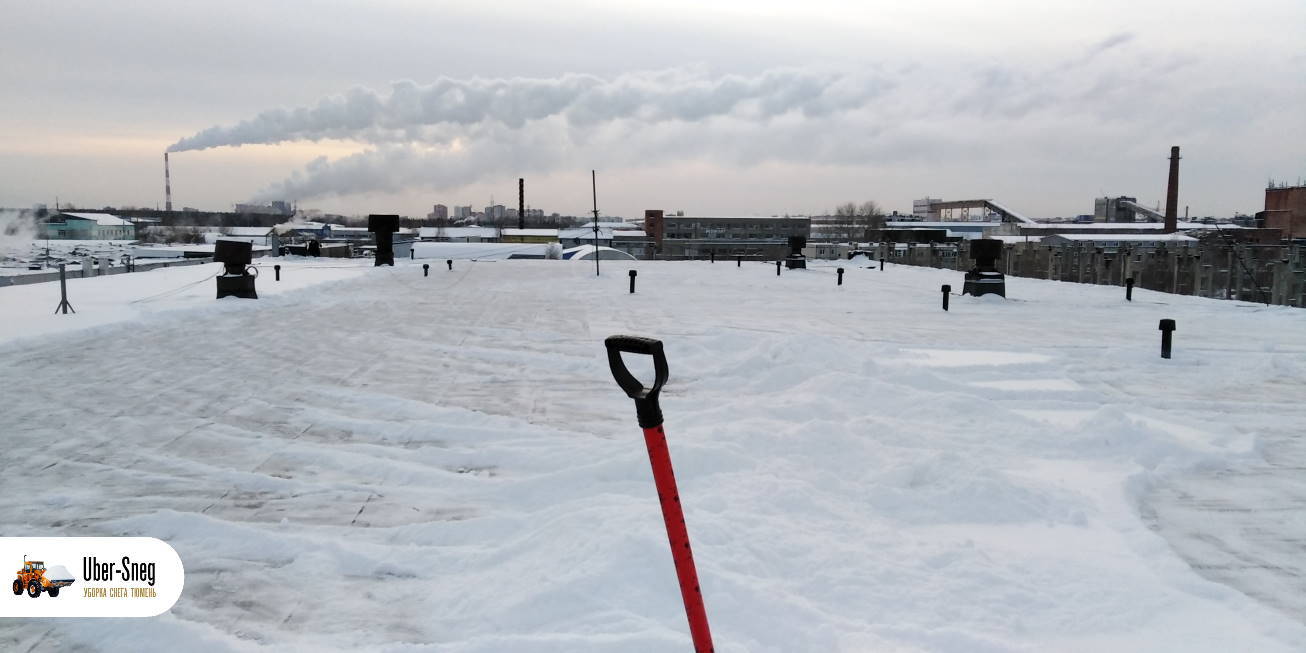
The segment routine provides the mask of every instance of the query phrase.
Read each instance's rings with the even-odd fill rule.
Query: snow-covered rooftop
[[[418,259],[487,260],[500,260],[525,257],[543,258],[549,250],[550,244],[544,243],[455,242],[419,241],[412,244],[414,257]]]
[[[681,216],[665,215],[663,219],[668,220],[686,219],[684,220],[786,220],[810,220],[809,216],[687,216]]]
[[[420,238],[465,238],[472,237],[489,238],[494,237],[499,233],[496,227],[465,226],[463,227],[421,227],[418,232]]]
[[[600,229],[627,229],[639,226],[643,222],[635,223],[620,221],[601,221],[598,222]],[[593,230],[595,222],[591,221],[581,225],[576,228]]]
[[[913,228],[928,229],[981,230],[985,228],[1002,226],[1002,222],[962,221],[892,221],[886,223],[886,227],[898,229],[909,229]]]
[[[274,232],[273,227],[225,227],[218,230],[219,235],[240,236],[266,236]]]
[[[0,288],[0,367],[5,375],[0,451],[40,477],[10,473],[0,494],[0,521],[43,536],[134,535],[164,538],[186,562],[185,590],[174,610],[154,619],[87,619],[37,627],[29,620],[0,619],[0,642],[15,650],[98,650],[135,640],[156,649],[589,653],[692,650],[648,454],[632,401],[613,383],[603,339],[626,333],[662,339],[671,373],[661,405],[705,609],[721,653],[1136,651],[1299,653],[1306,638],[1306,478],[1301,426],[1306,416],[1306,310],[1135,290],[1129,303],[1120,287],[1006,277],[1008,298],[953,296],[947,313],[938,306],[942,283],[959,292],[963,274],[954,270],[814,261],[776,277],[774,264],[641,261],[584,265],[554,261],[400,261],[377,269],[369,259],[259,258],[258,300],[213,299],[218,263],[67,280],[75,315],[54,315],[57,283]],[[1158,319],[1176,319],[1173,359],[1159,358]],[[6,611],[67,600],[5,596]],[[651,367],[644,356],[627,356],[636,374]],[[76,569],[75,559],[28,551]]]
[[[1125,223],[1121,222],[1111,223],[1104,222],[1082,223],[1051,223],[1023,224],[1019,225],[1021,229],[1026,230],[1062,229],[1115,230],[1164,231],[1165,225],[1161,222],[1141,222]],[[1216,225],[1194,222],[1177,221],[1177,228],[1181,230],[1215,229]],[[1242,229],[1241,225],[1223,224],[1217,225],[1222,229]]]
[[[503,236],[532,236],[555,237],[559,234],[559,229],[527,229],[505,228],[501,230]]]
[[[562,250],[562,259],[577,261],[582,260],[593,261],[597,254],[598,260],[614,260],[635,261],[635,257],[624,251],[604,246],[583,245]]]
[[[130,226],[134,224],[127,220],[111,214],[100,213],[65,212],[58,214],[66,218],[70,217],[75,219],[90,220],[101,226]]]
[[[1040,237],[1044,239],[1064,239],[1074,241],[1081,241],[1104,242],[1110,241],[1129,242],[1188,242],[1195,243],[1199,240],[1184,233],[1174,233],[1136,234],[1118,234],[1114,233],[1094,234],[1057,234]]]

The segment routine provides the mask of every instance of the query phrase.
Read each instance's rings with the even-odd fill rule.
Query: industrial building
[[[559,241],[559,229],[527,229],[505,228],[500,231],[500,241],[504,243],[551,243]]]
[[[418,229],[418,240],[428,242],[468,242],[472,243],[485,242],[499,242],[499,230],[494,227],[484,227],[471,225],[460,227],[422,227]]]
[[[940,210],[932,206],[943,201],[941,198],[931,198],[927,197],[913,201],[913,217],[919,220],[926,221],[940,221]]]
[[[295,212],[295,208],[290,202],[277,200],[266,204],[239,203],[234,205],[234,212],[240,214],[271,215],[292,216]]]
[[[636,258],[643,258],[649,254],[652,243],[643,230],[636,225],[623,222],[606,222],[600,221],[597,238],[599,247],[610,247],[624,252]],[[591,246],[595,244],[595,234],[593,222],[578,227],[559,229],[559,240],[564,248],[572,248],[580,246]]]
[[[645,210],[644,229],[658,258],[705,258],[711,255],[730,256],[738,255],[771,259],[783,259],[790,254],[789,239],[795,236],[806,241],[810,234],[812,220],[808,217],[750,216],[746,217],[666,216],[662,210]]]
[[[810,216],[810,227],[809,240],[824,242],[858,242],[868,240],[872,232],[882,229],[886,220],[902,219],[906,216],[898,216],[895,211],[892,216],[870,215],[818,215]]]
[[[1149,250],[1162,246],[1170,248],[1192,248],[1199,244],[1199,239],[1180,233],[1164,233],[1158,230],[1141,233],[1071,234],[1065,233],[1049,235],[1040,239],[1040,244],[1054,247],[1087,244],[1106,252],[1116,252],[1123,247],[1133,250]]]
[[[1281,230],[1283,239],[1289,240],[1306,238],[1306,185],[1286,186],[1270,185],[1265,192],[1265,210],[1257,214],[1257,220],[1264,228]]]
[[[1117,197],[1101,197],[1095,199],[1094,213],[1093,218],[1095,222],[1118,223],[1131,223],[1141,221],[1137,218],[1142,215],[1143,221],[1158,222],[1164,222],[1165,216],[1161,211],[1148,208],[1139,204],[1136,197],[1119,196]]]
[[[255,246],[274,248],[278,245],[276,241],[277,237],[274,228],[270,227],[225,227],[216,232],[209,232],[204,234],[205,242],[211,244],[219,240],[230,240],[247,242]]]
[[[105,213],[78,213],[59,213],[40,225],[42,229],[41,237],[46,239],[73,240],[136,240],[136,228],[133,223],[117,216]]]

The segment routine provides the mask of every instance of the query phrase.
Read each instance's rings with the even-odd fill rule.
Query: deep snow
[[[605,262],[601,279],[590,268],[553,261],[461,262],[423,278],[419,264],[375,269],[347,261],[284,259],[280,287],[265,269],[258,301],[212,299],[215,265],[77,280],[69,288],[77,316],[49,315],[59,298],[53,283],[0,289],[0,378],[4,378],[0,535],[142,535],[166,539],[187,565],[186,589],[172,613],[149,620],[0,621],[0,648],[175,648],[191,650],[684,651],[690,642],[633,404],[615,387],[603,357],[602,338],[627,332],[664,339],[672,374],[663,399],[667,430],[718,651],[1294,651],[1306,642],[1299,602],[1301,511],[1245,522],[1271,531],[1273,580],[1203,563],[1237,548],[1239,524],[1204,518],[1183,500],[1188,485],[1237,505],[1268,490],[1254,483],[1269,444],[1299,438],[1306,384],[1306,312],[1138,291],[1128,304],[1121,289],[1009,278],[1009,301],[953,297],[950,313],[939,310],[939,284],[961,285],[959,273],[891,265],[885,272],[849,266],[843,287],[835,287],[833,265],[776,275],[768,264]],[[1160,360],[1158,318],[1177,319],[1175,358]],[[627,269],[638,269],[638,294],[627,295]],[[1201,548],[1211,537],[1233,546]]]

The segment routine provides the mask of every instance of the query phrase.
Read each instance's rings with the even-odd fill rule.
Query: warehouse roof
[[[66,219],[69,218],[94,221],[101,226],[130,226],[134,223],[110,214],[102,213],[91,213],[67,212],[59,214]]]

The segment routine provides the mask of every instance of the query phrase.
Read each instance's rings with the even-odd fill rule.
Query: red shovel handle
[[[710,653],[714,651],[702,593],[697,574],[665,434],[663,427],[659,425],[644,429],[644,434],[680,589],[682,596],[695,653]]]
[[[703,598],[698,579],[664,429],[662,415],[658,401],[660,391],[668,377],[668,369],[661,341],[635,336],[611,336],[605,341],[611,370],[618,384],[628,396],[635,400],[639,422],[642,427],[684,605],[695,653],[710,653],[714,651]],[[655,380],[651,387],[646,387],[630,373],[621,356],[622,352],[649,355],[654,357]]]

